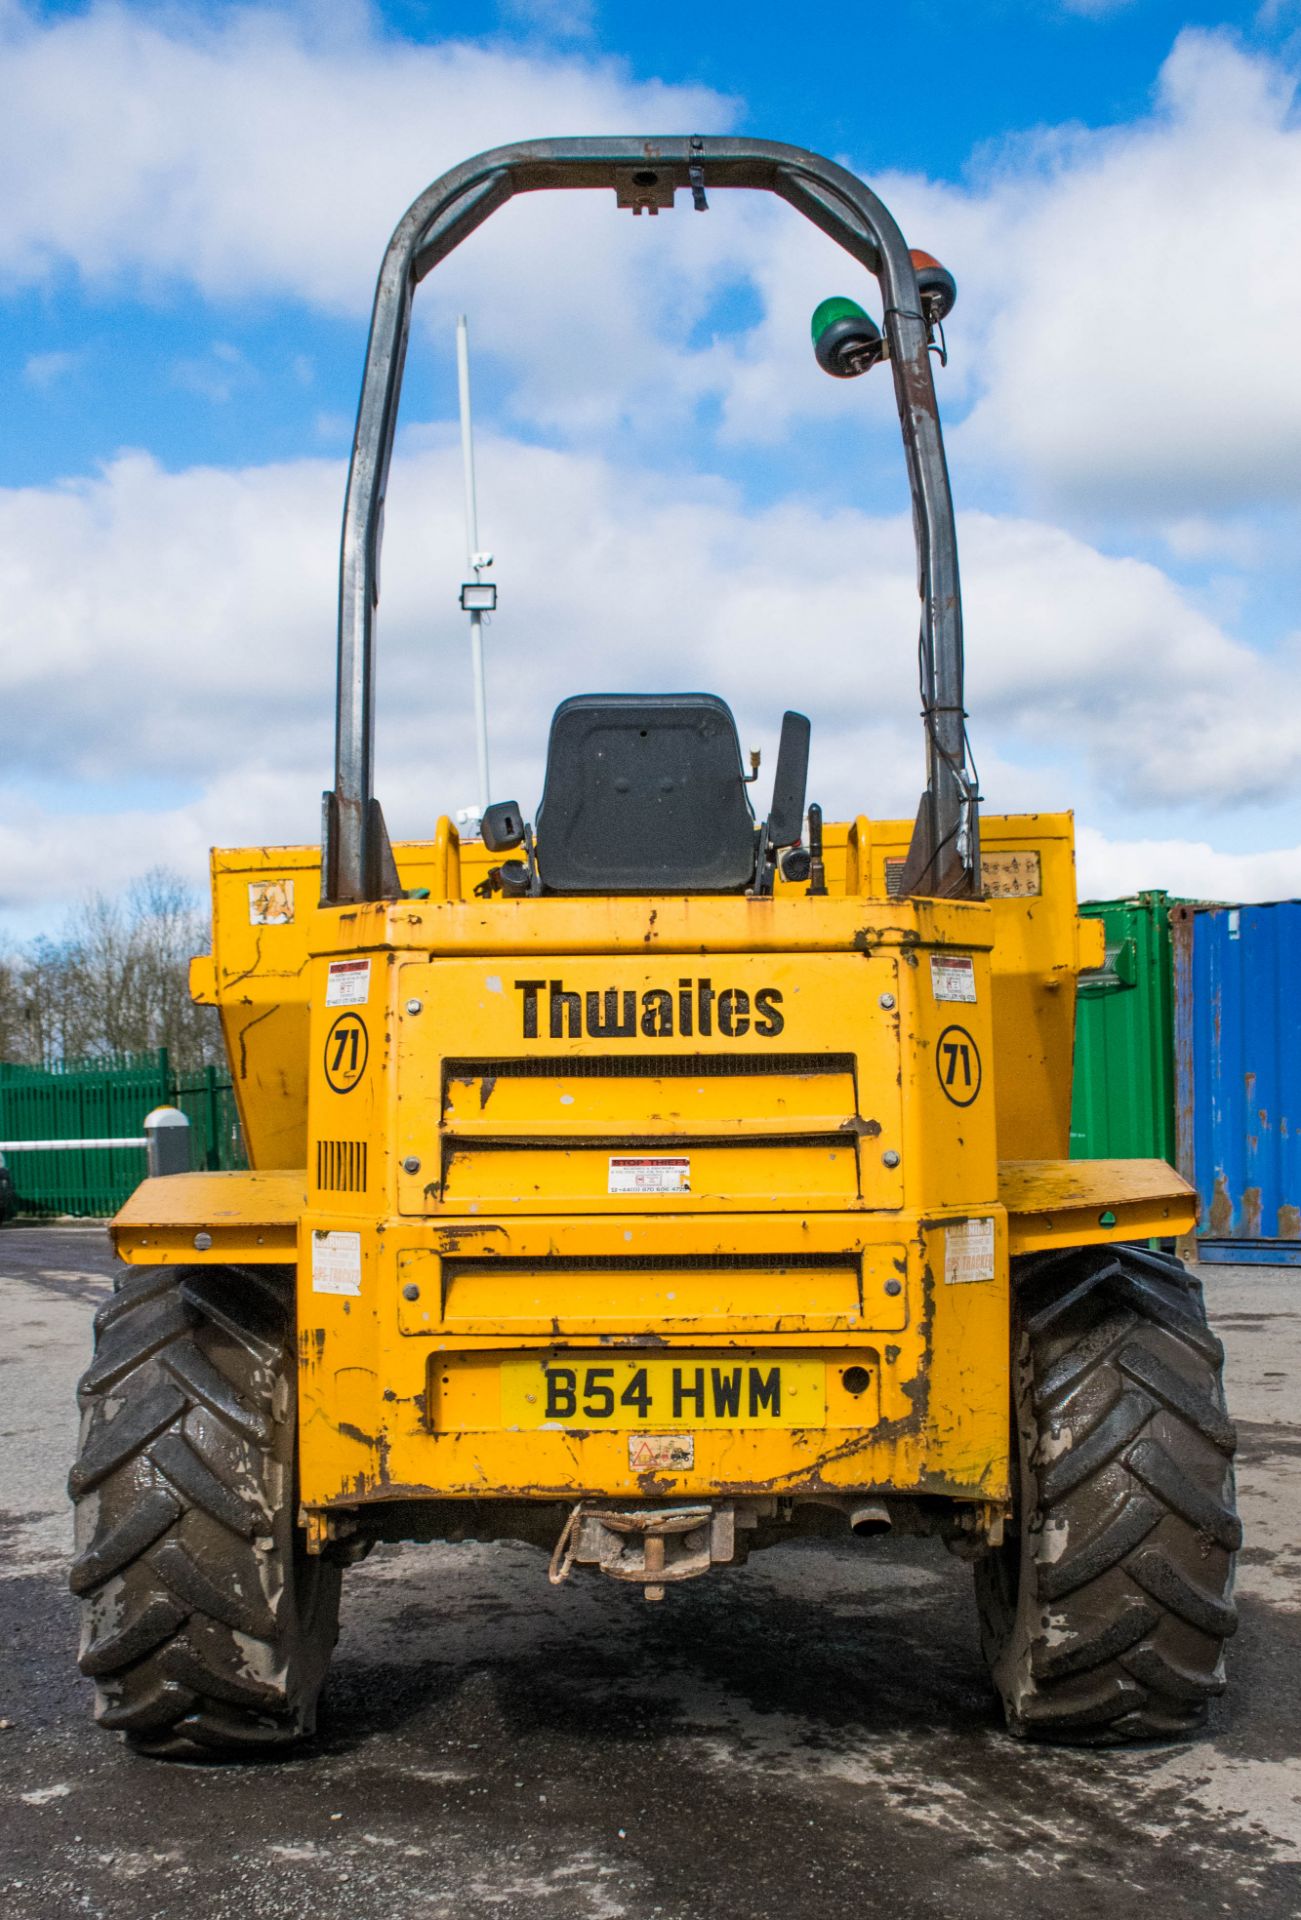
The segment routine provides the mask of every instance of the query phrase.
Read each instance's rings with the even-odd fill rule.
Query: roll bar
[[[741,137],[675,136],[555,139],[521,142],[489,151],[444,174],[412,204],[393,234],[382,263],[376,292],[345,503],[341,549],[335,785],[324,797],[322,901],[330,905],[393,897],[401,892],[383,818],[373,792],[376,614],[384,505],[415,287],[439,262],[515,194],[557,189],[615,189],[620,206],[671,206],[674,189],[691,190],[697,209],[705,206],[705,189],[755,189],[775,193],[804,214],[877,277],[912,498],[921,603],[921,697],[927,747],[927,780],[900,889],[906,894],[979,895],[978,799],[965,733],[961,607],[953,510],[923,317],[910,253],[891,214],[865,184],[843,167],[801,148]]]

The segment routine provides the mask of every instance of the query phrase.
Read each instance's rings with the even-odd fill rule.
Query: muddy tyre
[[[308,1554],[297,1521],[292,1269],[213,1267],[133,1271],[95,1317],[95,1356],[77,1391],[82,1414],[79,1456],[68,1482],[76,1511],[76,1554],[70,1584],[82,1602],[81,1669],[96,1681],[96,1717],[143,1753],[181,1759],[274,1749],[309,1734],[337,1631],[340,1569]]]
[[[1242,1536],[1234,1505],[1234,1431],[1224,1408],[1221,1344],[1208,1329],[1200,1286],[1174,1257],[1120,1246],[1064,1250],[1014,1262],[1013,1390],[1020,1465],[1015,1517],[1004,1546],[978,1562],[975,1569],[984,1651],[1014,1735],[1097,1745],[1176,1736],[1197,1728],[1224,1683],[1223,1648],[1237,1623],[1232,1603],[1233,1558]]]

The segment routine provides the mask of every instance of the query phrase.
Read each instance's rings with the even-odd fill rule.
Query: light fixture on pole
[[[460,587],[459,604],[469,615],[475,707],[478,778],[478,813],[480,818],[490,803],[490,791],[485,674],[482,623],[484,614],[494,612],[497,604],[497,583],[482,579],[483,572],[492,565],[493,555],[479,548],[469,369],[467,316],[461,314],[457,323],[457,360],[461,438],[465,499],[467,561],[473,578],[465,580]]]

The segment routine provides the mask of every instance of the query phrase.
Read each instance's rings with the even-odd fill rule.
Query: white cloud
[[[50,350],[29,355],[23,363],[23,379],[27,384],[42,390],[52,387],[78,369],[85,359],[84,353],[76,350]]]
[[[1089,18],[1103,18],[1124,10],[1133,4],[1135,0],[1058,0],[1063,11]]]
[[[1126,805],[1219,808],[1269,801],[1292,792],[1301,780],[1301,670],[1292,648],[1268,658],[1225,632],[1153,564],[1104,554],[1076,537],[1040,522],[969,513],[960,517],[972,709],[1004,736],[1046,747],[1055,740],[1088,755],[1098,783]]]
[[[634,82],[617,62],[573,59],[466,41],[419,45],[384,36],[356,6],[316,18],[265,7],[167,11],[156,17],[116,3],[44,21],[13,8],[0,21],[6,112],[0,124],[0,163],[7,185],[0,211],[0,264],[13,279],[39,279],[66,262],[95,282],[135,275],[185,282],[211,297],[280,293],[353,314],[369,307],[380,246],[404,206],[446,167],[504,141],[547,135],[675,126],[717,128],[731,119],[732,106],[707,89]]]
[[[1286,803],[1301,781],[1301,645],[1256,652],[1233,634],[1244,574],[1279,566],[1286,539],[1254,503],[1296,496],[1301,478],[1301,384],[1289,375],[1301,321],[1301,271],[1288,244],[1301,194],[1301,147],[1288,72],[1220,35],[1185,33],[1165,65],[1152,111],[1132,127],[1049,129],[981,159],[964,187],[897,174],[874,181],[910,236],[952,265],[961,285],[941,403],[969,420],[950,439],[968,502],[997,470],[1028,511],[962,514],[973,735],[992,805],[1081,807],[1088,892],[1156,884],[1215,894],[1296,889],[1296,855],[1217,852],[1231,810]],[[418,46],[381,34],[365,8],[36,14],[0,0],[0,284],[55,282],[70,267],[93,286],[138,294],[181,284],[218,303],[254,296],[361,315],[395,214],[440,168],[499,140],[566,131],[728,127],[736,108],[714,92],[637,81],[616,63],[480,42]],[[334,460],[170,474],[130,453],[91,480],[0,495],[0,581],[10,641],[0,666],[9,756],[0,802],[0,861],[9,901],[35,910],[91,881],[115,885],[161,857],[198,874],[208,839],[310,837],[328,770],[340,468]],[[746,513],[722,483],[486,437],[481,448],[485,538],[503,558],[503,610],[491,633],[494,750],[502,779],[536,801],[547,715],[557,698],[584,685],[715,686],[770,757],[781,706],[805,704],[815,718],[815,781],[829,811],[911,812],[922,768],[912,653],[916,608],[908,519],[786,504]],[[787,207],[715,192],[708,217],[616,218],[608,195],[537,196],[504,210],[433,278],[423,299],[440,327],[469,305],[476,344],[514,384],[507,414],[596,448],[616,428],[691,460],[678,429],[693,405],[716,398],[725,441],[779,441],[809,417],[895,435],[889,380],[827,381],[809,352],[808,313],[824,293],[862,290],[856,268]],[[455,448],[442,429],[408,435],[391,502],[383,616],[381,793],[396,831],[419,832],[474,791],[462,625],[452,599],[461,564]],[[1177,562],[1239,570],[1192,597],[1161,570],[1048,524],[1042,505],[1128,511]],[[219,401],[257,373],[221,338],[173,374]],[[72,370],[68,353],[31,354],[24,377],[47,386]],[[320,393],[318,444],[333,451],[351,427]],[[740,332],[725,317],[750,289],[760,321]],[[138,803],[148,780],[166,794],[159,812]]]
[[[50,932],[58,925],[59,909],[94,891],[120,893],[155,864],[179,873],[197,889],[206,889],[208,850],[214,844],[255,844],[271,820],[285,824],[290,841],[315,840],[315,810],[300,778],[243,760],[237,769],[215,778],[198,799],[156,808],[120,807],[107,812],[89,808],[58,809],[33,803],[30,795],[12,796],[0,786],[0,871],[4,876],[0,918],[21,936],[40,930]]]
[[[595,29],[595,0],[503,0],[503,9],[508,19],[525,28],[532,28],[545,35],[560,40],[579,40],[591,36]]]
[[[0,17],[0,177],[0,283],[43,282],[68,265],[96,289],[130,293],[181,284],[216,302],[271,296],[358,317],[369,310],[383,246],[403,208],[443,170],[499,143],[555,134],[726,129],[736,105],[707,88],[634,80],[619,61],[461,40],[423,46],[382,34],[365,13],[348,6],[317,20],[260,7],[150,14],[112,3],[43,22],[17,8]],[[469,300],[479,345],[506,355],[530,416],[582,429],[636,407],[654,412],[684,380],[682,339],[736,263],[725,220],[698,232],[688,211],[651,221],[616,213],[613,194],[567,193],[532,196],[502,212],[429,282],[418,311],[438,325]]]
[[[964,187],[898,174],[874,180],[910,235],[952,265],[962,289],[942,391],[946,412],[973,405],[954,452],[1007,473],[1023,501],[1116,509],[1160,524],[1210,519],[1301,493],[1301,382],[1290,376],[1301,325],[1301,259],[1290,241],[1301,196],[1301,131],[1293,111],[1294,77],[1280,60],[1246,52],[1225,33],[1183,32],[1161,71],[1150,112],[1128,126],[1042,129],[978,158]],[[499,141],[564,131],[731,127],[738,108],[711,90],[640,81],[612,60],[494,42],[418,45],[381,33],[364,9],[143,13],[113,3],[44,20],[11,5],[1,16],[0,277],[37,282],[69,266],[98,287],[185,283],[215,301],[269,295],[356,316],[368,307],[382,243],[400,209],[442,168]],[[628,425],[664,436],[701,400],[717,398],[726,438],[776,441],[801,418],[860,410],[866,421],[887,421],[891,400],[884,375],[846,389],[813,368],[807,315],[826,291],[864,285],[856,267],[791,211],[759,197],[718,193],[704,220],[685,207],[656,221],[616,217],[608,195],[534,195],[497,215],[429,282],[417,311],[438,328],[469,304],[478,348],[500,357],[515,418],[583,438]],[[720,299],[747,288],[760,299],[758,325],[705,338]]]
[[[1194,561],[1225,561],[1245,570],[1257,565],[1264,557],[1267,543],[1261,528],[1246,519],[1216,519],[1203,515],[1191,515],[1176,519],[1162,527],[1161,535],[1170,553],[1179,559]]]
[[[257,383],[257,374],[241,350],[230,343],[218,340],[213,342],[204,355],[181,357],[172,365],[172,378],[175,384],[217,404],[226,404],[239,390]]]
[[[1241,50],[1226,34],[1183,32],[1161,71],[1152,113],[1138,123],[1092,132],[1069,129],[1011,149],[980,181],[979,198],[1000,211],[1002,280],[982,320],[983,393],[963,437],[1055,496],[1087,505],[1125,503],[1133,513],[1208,510],[1301,494],[1301,383],[1294,376],[1296,341],[1301,335],[1301,258],[1290,241],[1301,197],[1301,130],[1294,113],[1295,77],[1273,60]]]
[[[140,454],[124,456],[91,481],[0,494],[0,584],[12,642],[0,658],[0,687],[10,744],[0,812],[8,906],[34,909],[74,892],[86,872],[111,885],[166,857],[199,878],[208,840],[314,839],[317,795],[329,781],[340,467],[334,460],[170,474]],[[745,742],[760,741],[770,768],[781,707],[802,705],[815,719],[813,790],[832,816],[863,808],[883,818],[912,812],[923,769],[915,680],[916,592],[908,518],[784,505],[750,512],[718,481],[662,479],[488,435],[479,447],[484,539],[498,552],[502,608],[488,635],[496,791],[536,805],[548,717],[561,696],[588,688],[710,687],[732,700]],[[1080,807],[1096,834],[1133,835],[1137,808],[1182,815],[1208,846],[1226,807],[1295,793],[1301,773],[1301,663],[1289,650],[1267,662],[1213,624],[1154,566],[1109,557],[1042,522],[963,516],[972,729],[991,807]],[[420,835],[475,792],[465,627],[454,600],[462,563],[458,453],[452,433],[439,427],[411,436],[399,453],[390,500],[381,625],[378,788],[395,832]],[[156,815],[133,795],[149,783],[165,797]]]
[[[1033,508],[1120,512],[1135,525],[1231,519],[1263,502],[1301,500],[1301,382],[1294,374],[1301,331],[1301,256],[1290,242],[1301,201],[1301,127],[1295,111],[1296,76],[1282,61],[1243,50],[1228,34],[1181,33],[1158,78],[1151,110],[1130,125],[1042,128],[977,155],[964,185],[887,172],[871,179],[912,242],[937,254],[957,275],[960,299],[948,327],[952,365],[936,378],[946,418],[971,412],[948,436],[956,461],[977,472],[1000,471]],[[752,274],[764,311],[754,328],[715,346],[707,376],[722,392],[725,432],[737,440],[776,440],[809,413],[885,419],[892,401],[884,377],[844,384],[810,377],[806,319],[816,299],[828,291],[851,291],[875,309],[875,289],[801,222],[789,216],[755,226]]]
[[[1301,845],[1251,853],[1217,851],[1206,840],[1110,840],[1087,825],[1077,826],[1077,864],[1081,899],[1120,898],[1148,889],[1160,888],[1187,899],[1233,903],[1268,901],[1301,897]]]

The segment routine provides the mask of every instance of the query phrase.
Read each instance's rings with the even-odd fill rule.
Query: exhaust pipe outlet
[[[849,1517],[850,1530],[859,1538],[868,1538],[891,1530],[892,1523],[888,1508],[881,1502],[868,1502],[851,1509]]]

